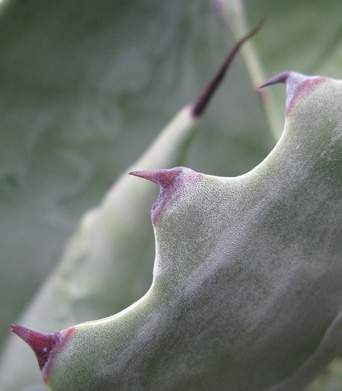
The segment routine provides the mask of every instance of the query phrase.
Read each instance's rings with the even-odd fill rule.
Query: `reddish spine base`
[[[327,80],[327,78],[323,77],[313,77],[307,76],[294,72],[287,71],[276,75],[270,79],[258,88],[263,88],[269,86],[280,83],[285,83],[287,87],[291,90],[293,87],[292,93],[287,92],[286,111],[286,116],[289,115],[295,103],[306,94],[319,84]]]
[[[47,334],[34,331],[19,325],[12,324],[11,332],[15,333],[27,343],[32,349],[36,355],[40,369],[42,373],[44,381],[48,386],[49,376],[53,363],[54,358],[60,351],[76,329],[72,327],[56,333]]]
[[[177,167],[172,169],[159,169],[144,171],[138,171],[130,172],[129,174],[149,180],[160,186],[160,194],[151,211],[151,216],[153,224],[156,225],[160,215],[167,205],[171,203],[181,192],[187,184],[196,178],[204,176],[190,169],[182,167]]]
[[[308,79],[299,84],[295,91],[295,93],[293,97],[289,103],[286,108],[286,115],[287,117],[290,113],[295,103],[301,98],[315,87],[322,82],[328,80],[324,77],[316,77],[312,79]]]

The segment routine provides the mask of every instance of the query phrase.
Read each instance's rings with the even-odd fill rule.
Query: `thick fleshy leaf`
[[[73,229],[81,212],[98,202],[108,185],[148,144],[159,129],[182,104],[195,96],[207,77],[221,60],[226,48],[232,41],[231,36],[208,9],[206,1],[161,3],[150,1],[146,8],[141,2],[84,2],[82,7],[72,1],[41,5],[38,1],[22,2],[11,0],[1,4],[1,100],[2,136],[1,204],[1,322],[0,336],[8,332],[10,323],[57,259],[67,236]],[[255,45],[265,66],[264,73],[269,76],[285,68],[340,77],[341,46],[337,44],[340,29],[339,2],[331,2],[328,7],[320,1],[311,1],[310,5],[263,1],[246,3],[246,11],[252,25],[267,14],[267,22]],[[187,164],[196,170],[231,175],[243,173],[260,161],[272,142],[266,131],[265,121],[253,90],[246,81],[244,66],[237,66],[233,71],[233,81],[221,94],[207,123],[191,147]],[[138,285],[148,283],[150,277],[144,282],[136,278]],[[143,12],[136,12],[136,7],[144,8]],[[149,253],[154,251],[151,239]],[[137,294],[140,288],[131,287]],[[283,95],[280,87],[277,94]],[[150,265],[148,254],[145,260]],[[230,125],[227,133],[227,120]]]
[[[98,204],[111,183],[140,156],[157,134],[181,107],[195,98],[209,80],[235,41],[225,26],[210,9],[207,0],[162,2],[158,1],[101,1],[87,0],[80,5],[77,0],[42,3],[36,0],[26,3],[16,0],[1,2],[0,33],[0,82],[1,142],[0,223],[1,279],[0,303],[2,315],[0,321],[0,338],[8,334],[9,324],[17,318],[20,310],[59,259],[68,236],[74,230],[81,215],[88,209]],[[242,60],[238,57],[229,86],[223,86],[207,119],[190,151],[189,163],[196,169],[236,175],[250,169],[263,158],[272,145],[256,93],[248,82]],[[147,254],[142,261],[150,264],[154,246],[151,230]],[[226,118],[231,120],[231,132],[226,131]],[[149,216],[145,210],[145,223],[149,224]],[[145,250],[137,248],[136,255],[141,255]],[[245,111],[252,116],[246,121]]]
[[[139,186],[125,172],[111,188],[100,205],[86,213],[68,246],[59,266],[50,276],[27,309],[20,322],[32,328],[39,328],[43,323],[46,330],[53,330],[65,328],[73,324],[119,311],[138,299],[147,291],[152,279],[153,252],[148,245],[152,231],[149,221],[145,218],[152,198],[157,194],[147,183],[143,186]],[[198,120],[193,117],[191,107],[189,106],[183,109],[166,128],[143,156],[131,169],[144,167],[149,168],[156,166],[168,167],[181,159]],[[28,359],[31,353],[16,339],[11,339],[7,345],[2,358],[0,374],[0,388],[8,390],[23,390],[29,386],[37,390],[41,385],[41,376],[35,370],[36,364]],[[150,263],[138,261],[142,258],[150,258]],[[14,376],[17,371],[22,374],[18,377]]]
[[[80,322],[119,311],[138,299],[147,291],[152,279],[152,265],[143,260],[154,257],[148,253],[151,229],[143,217],[151,197],[156,192],[147,183],[137,189],[136,183],[131,181],[126,171],[117,183],[112,186],[101,205],[87,213],[83,218],[59,266],[39,292],[20,322],[34,328],[38,328],[43,324],[52,330],[61,329]],[[131,170],[142,168],[150,169],[154,167],[169,167],[180,162],[197,125],[204,114],[241,46],[261,28],[261,24],[236,43],[215,75],[195,101],[183,108],[167,126],[143,156],[132,166]],[[31,366],[27,349],[16,339],[9,342],[3,355],[0,376],[0,387],[9,390],[19,390],[26,386],[39,387],[40,378]],[[61,334],[39,334],[21,326],[13,325],[12,331],[25,340],[36,353],[40,368],[46,372],[49,367],[49,355],[56,351],[55,344],[61,345]],[[15,372],[20,372],[22,376],[16,377]]]
[[[193,98],[222,58],[222,54],[232,42],[232,36],[210,11],[206,0],[165,4],[155,1],[144,5],[140,2],[103,1],[99,4],[89,0],[80,7],[75,1],[44,3],[34,0],[26,4],[17,0],[6,0],[1,5],[0,33],[1,111],[1,226],[0,245],[2,262],[0,339],[8,332],[8,326],[59,257],[67,237],[72,232],[81,213],[98,202],[108,185],[146,148],[158,131],[184,103]],[[338,42],[340,27],[339,2],[330,3],[328,7],[320,1],[312,1],[309,8],[304,4],[263,1],[244,5],[252,26],[263,16],[268,16],[264,31],[256,40],[256,46],[268,77],[284,68],[339,77],[341,48]],[[235,175],[245,172],[259,162],[273,143],[264,131],[267,127],[253,90],[246,81],[244,66],[236,66],[233,70],[232,84],[222,91],[211,116],[190,150],[188,165],[198,170],[223,175]],[[136,7],[144,8],[144,12],[136,12]],[[228,117],[230,125],[228,133],[226,123]]]
[[[152,390],[227,390],[300,390],[326,365],[342,351],[342,290],[340,282],[342,277],[342,208],[342,164],[342,82],[319,77],[308,78],[292,73],[277,78],[286,82],[288,95],[291,99],[283,135],[271,154],[257,167],[243,176],[232,178],[216,177],[197,173],[187,168],[134,172],[138,176],[151,180],[160,186],[160,194],[152,210],[156,244],[156,254],[153,283],[148,293],[131,307],[112,317],[75,326],[67,342],[50,360],[48,370],[43,366],[44,379],[52,390],[72,391],[129,389]]]

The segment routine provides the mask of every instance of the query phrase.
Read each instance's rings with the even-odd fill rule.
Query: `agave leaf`
[[[86,2],[82,8],[77,7],[78,19],[72,16],[75,9],[75,2],[43,4],[34,0],[27,4],[12,0],[2,10],[0,26],[2,87],[1,94],[2,141],[1,224],[1,310],[2,334],[8,331],[8,324],[48,271],[83,210],[94,204],[112,179],[148,145],[156,130],[168,119],[181,102],[191,98],[214,62],[221,60],[222,48],[231,37],[213,19],[201,2],[165,4],[150,3],[152,13],[138,13],[133,2],[127,5],[116,2],[110,4]],[[277,6],[266,2],[247,2],[246,9],[251,22],[268,13],[266,33],[259,38],[256,46],[264,59],[267,74],[278,71],[280,64],[306,72],[317,70],[332,76],[340,76],[340,47],[336,45],[340,23],[338,2],[326,5],[318,1],[310,2],[310,13],[305,5],[295,3],[296,13],[288,2],[277,2]],[[188,164],[195,169],[218,173],[239,174],[254,166],[268,149],[266,127],[251,88],[244,81],[244,68],[240,65],[234,75],[236,83],[229,87],[233,97],[228,101],[219,98],[215,113],[192,147]],[[160,46],[156,46],[153,31],[143,35],[141,26],[152,25],[157,21],[168,34],[163,35],[157,27]],[[231,133],[225,132],[227,116],[232,126]],[[127,24],[113,23],[113,18],[131,21]],[[70,59],[70,54],[76,54],[62,67],[60,59]],[[172,60],[178,57],[179,50],[184,55],[181,62]],[[171,60],[162,61],[166,49]],[[177,75],[178,84],[172,82],[176,79],[165,75]],[[194,27],[201,20],[200,31]],[[151,68],[156,72],[140,72]],[[97,31],[95,20],[102,27]],[[37,54],[36,47],[45,48]],[[142,50],[136,50],[135,40]],[[121,44],[116,44],[119,35]]]
[[[159,130],[184,103],[192,99],[222,59],[222,54],[233,41],[231,31],[226,29],[209,10],[207,0],[174,1],[170,3],[151,1],[142,8],[141,2],[104,1],[100,3],[88,0],[81,6],[75,0],[44,3],[34,0],[26,4],[18,0],[5,0],[0,5],[1,80],[0,107],[1,117],[0,238],[1,264],[0,305],[2,315],[0,321],[0,339],[8,335],[8,324],[15,319],[59,259],[65,243],[84,211],[99,203],[108,185],[146,149]],[[266,15],[267,23],[255,46],[263,63],[264,73],[269,77],[283,67],[309,73],[319,73],[340,78],[341,47],[338,40],[340,30],[339,1],[326,4],[313,0],[309,5],[278,1],[276,6],[270,1],[245,1],[247,18],[252,26]],[[244,64],[239,63],[233,70],[233,81],[217,98],[215,108],[190,149],[187,164],[198,171],[213,172],[219,175],[236,175],[248,171],[264,157],[273,144],[259,103],[247,79]],[[281,102],[278,115],[282,124]],[[227,117],[231,125],[228,132],[226,125]]]
[[[0,287],[0,340],[9,335],[9,324],[15,320],[41,284],[58,263],[66,243],[85,211],[99,204],[108,187],[146,150],[161,129],[183,105],[194,99],[213,74],[235,41],[232,35],[209,8],[207,0],[162,2],[155,0],[149,2],[112,0],[101,1],[87,0],[80,5],[76,0],[42,3],[38,0],[25,3],[19,0],[6,0],[0,4],[0,73],[1,161],[0,184],[0,256],[1,260]],[[232,176],[250,169],[266,155],[272,144],[256,93],[247,81],[245,68],[240,57],[232,72],[231,84],[222,88],[213,108],[190,151],[189,162],[195,169],[224,173],[228,169]],[[143,260],[144,249],[136,249],[142,260],[150,266],[154,247],[152,231],[150,227],[149,251]],[[234,125],[231,132],[227,132],[225,126],[227,115]],[[146,225],[150,220],[145,209]],[[252,116],[246,119],[246,111]],[[149,276],[143,285],[151,281]]]
[[[143,295],[149,287],[152,277],[151,273],[152,263],[139,262],[140,257],[153,259],[153,250],[150,245],[151,226],[145,215],[156,191],[146,184],[139,186],[129,178],[126,171],[108,192],[99,206],[87,212],[82,219],[57,268],[47,280],[23,315],[20,322],[34,328],[43,327],[48,330],[62,329],[90,318],[104,317],[113,311],[117,312],[126,307]],[[160,166],[168,167],[181,159],[188,141],[192,135],[197,121],[191,114],[190,107],[185,107],[165,129],[144,155],[130,169],[144,166],[149,167]],[[24,390],[29,386],[36,390],[42,387],[41,377],[35,370],[36,364],[29,360],[30,352],[11,337],[4,351],[0,367],[0,388],[8,390]],[[19,369],[21,376],[14,376]]]
[[[287,82],[287,114],[284,132],[276,147],[261,164],[245,175],[233,178],[216,177],[197,173],[187,168],[135,172],[134,174],[158,183],[161,190],[152,212],[156,243],[156,254],[153,283],[147,294],[129,308],[112,317],[80,324],[62,332],[61,337],[42,369],[44,379],[52,390],[170,390],[298,390],[303,388],[318,371],[342,352],[342,291],[340,282],[342,277],[342,210],[341,206],[342,174],[342,82],[320,77],[310,77],[288,72],[279,75],[268,83]],[[25,335],[26,331],[19,328],[18,334],[31,343]],[[42,352],[35,348],[38,357]]]
[[[82,220],[59,266],[38,293],[36,299],[31,304],[21,322],[34,328],[44,326],[52,330],[65,328],[74,323],[78,323],[88,319],[106,315],[114,311],[118,312],[142,296],[151,284],[151,265],[141,261],[148,257],[150,248],[149,244],[151,232],[146,225],[144,212],[154,190],[147,183],[138,189],[127,176],[127,172],[139,168],[168,167],[180,162],[197,125],[207,108],[210,101],[217,90],[240,47],[261,28],[261,24],[235,44],[220,68],[201,95],[191,104],[183,108],[168,125],[142,157],[126,172],[121,177],[108,193],[101,205],[87,213]],[[3,356],[0,374],[1,387],[8,390],[18,390],[26,386],[38,387],[39,381],[37,372],[33,371],[26,357],[28,351],[16,340],[10,340]],[[44,366],[48,350],[59,340],[59,336],[39,338],[31,347],[38,350],[47,349],[39,359],[41,370]],[[26,339],[33,334],[25,329],[24,333],[20,333],[20,328],[14,327],[13,330]],[[14,375],[19,370],[23,376],[18,377]]]

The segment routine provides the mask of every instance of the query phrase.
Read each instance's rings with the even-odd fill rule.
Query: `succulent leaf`
[[[58,268],[43,287],[30,307],[21,322],[38,326],[42,323],[47,324],[46,319],[50,322],[49,326],[56,329],[66,327],[72,323],[84,321],[89,316],[95,316],[101,310],[108,313],[114,309],[119,311],[122,307],[123,298],[131,298],[132,283],[123,285],[122,281],[128,281],[132,270],[139,263],[134,259],[126,260],[124,268],[120,266],[128,252],[132,238],[137,231],[146,232],[139,243],[148,242],[149,232],[145,226],[145,220],[138,217],[154,191],[146,184],[139,186],[138,197],[135,185],[125,172],[118,182],[107,194],[102,204],[85,215]],[[142,167],[149,168],[154,166],[167,167],[180,161],[184,155],[184,151],[193,134],[195,126],[203,115],[213,95],[242,44],[261,28],[261,24],[238,42],[228,55],[222,66],[201,95],[192,103],[183,108],[167,126],[140,160],[132,166],[131,170]],[[131,174],[150,178],[161,186],[160,204],[156,203],[153,210],[152,219],[155,224],[167,201],[167,193],[173,199],[176,193],[175,188],[184,181],[178,180],[183,171],[159,169],[154,171],[142,172],[133,171]],[[51,361],[45,352],[41,352],[40,346],[45,343],[46,338],[59,341],[58,334],[41,334],[17,325],[12,329],[27,342],[35,352],[45,380],[47,382],[50,364],[58,348],[48,349],[51,354]],[[35,378],[25,356],[20,353],[21,347],[16,348],[18,341],[13,341],[7,348],[6,361],[10,364],[11,356],[18,355],[23,358],[17,362],[16,369],[27,375],[18,381],[34,384]],[[16,388],[20,386],[16,379],[12,380],[11,372],[4,363],[1,377],[3,386]],[[94,279],[92,273],[93,269],[99,269],[104,274]],[[79,310],[81,301],[86,302],[86,313]],[[113,276],[107,274],[113,268]],[[29,341],[25,336],[27,335],[33,336]],[[129,216],[134,216],[134,221],[129,220]],[[60,291],[64,291],[61,299]],[[68,336],[71,329],[66,330]],[[47,361],[45,369],[43,362]],[[192,170],[185,170],[188,174]],[[141,273],[138,278],[142,279]]]
[[[65,245],[85,211],[99,204],[109,185],[146,150],[164,126],[180,107],[193,99],[206,84],[234,41],[232,35],[222,23],[212,23],[216,16],[209,12],[206,0],[163,2],[154,0],[143,7],[141,1],[121,2],[87,0],[81,8],[77,0],[46,3],[43,9],[39,0],[24,4],[20,0],[0,1],[1,73],[1,89],[0,110],[1,114],[0,233],[1,268],[0,299],[0,344],[3,352],[5,338],[9,340],[9,323],[19,322],[27,305],[34,300],[38,289],[59,262]],[[234,174],[245,172],[262,159],[272,146],[255,91],[245,80],[246,71],[239,57],[230,84],[222,87],[209,114],[187,152],[187,161],[176,162],[172,165],[186,164],[196,169],[224,174],[226,166]],[[129,302],[135,301],[150,284],[154,245],[148,211],[151,201],[142,209],[146,216],[145,230],[150,230],[149,248],[135,246],[141,264],[147,264],[146,281],[137,280],[130,294]],[[239,97],[253,118],[243,117],[239,101],[226,102],[228,94]],[[226,118],[230,118],[234,124],[231,132],[223,131]],[[126,256],[131,259],[132,250]]]
[[[253,170],[239,177],[228,178],[199,174],[185,168],[134,173],[161,185],[161,193],[152,213],[157,213],[154,223],[156,254],[152,286],[146,295],[127,309],[111,317],[74,326],[75,330],[67,342],[54,358],[48,384],[54,391],[135,390],[291,390],[302,389],[320,369],[341,353],[342,343],[341,314],[342,290],[340,282],[342,277],[342,211],[341,207],[342,171],[342,81],[301,77],[292,73],[285,80],[289,90],[294,92],[282,137],[270,155]],[[301,88],[308,80],[309,88]]]

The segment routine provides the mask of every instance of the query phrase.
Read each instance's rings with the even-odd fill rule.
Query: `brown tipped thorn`
[[[216,90],[221,83],[226,73],[226,72],[234,58],[243,44],[260,30],[264,23],[264,18],[254,29],[239,41],[235,45],[226,58],[224,62],[218,72],[214,78],[209,84],[205,90],[202,94],[192,106],[192,113],[193,117],[198,118],[202,116]]]

